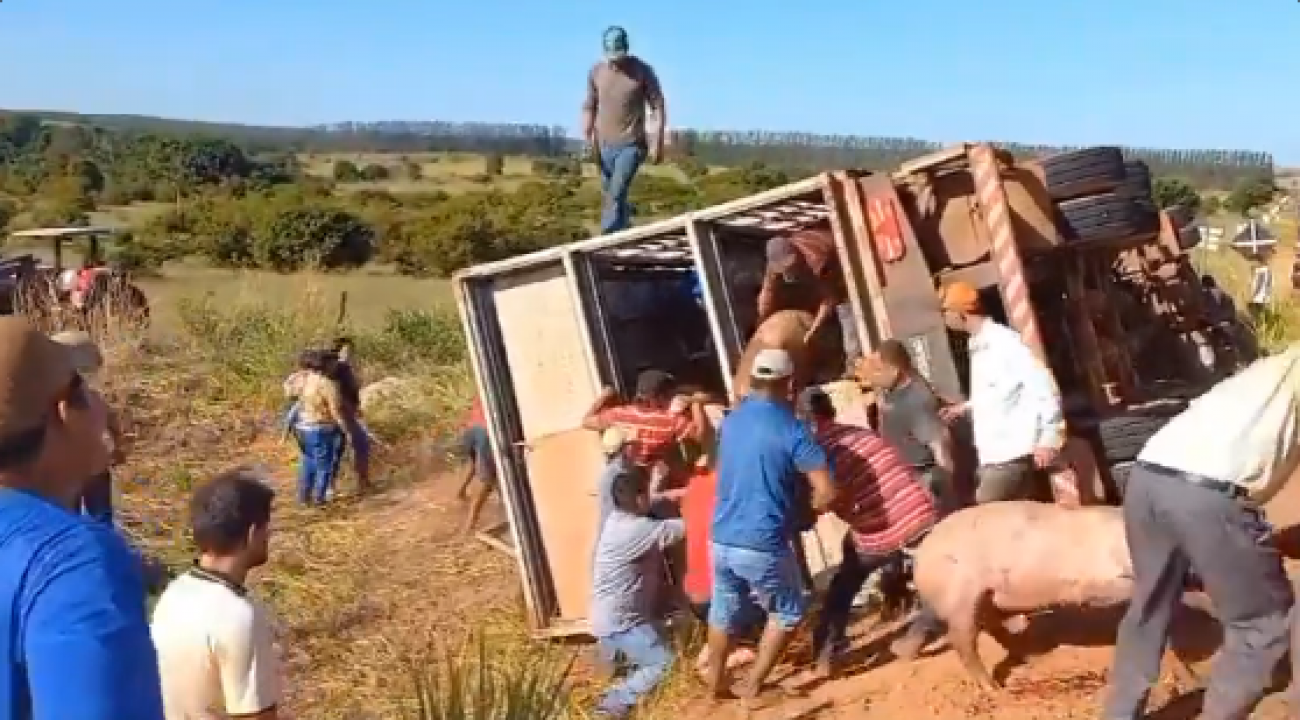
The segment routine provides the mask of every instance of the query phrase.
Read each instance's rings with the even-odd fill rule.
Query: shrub
[[[488,642],[481,635],[456,652],[429,653],[426,657],[412,659],[408,664],[412,682],[415,711],[408,716],[418,720],[556,720],[566,716],[571,707],[567,685],[575,662],[574,655],[540,652],[522,659],[513,659],[489,650]]]
[[[333,163],[332,174],[333,179],[339,182],[355,182],[363,179],[360,170],[354,162],[347,160],[340,160]]]
[[[501,176],[504,172],[504,156],[498,153],[491,153],[484,156],[484,174],[490,177],[494,177]]]
[[[372,163],[367,165],[360,170],[360,176],[362,180],[374,182],[386,180],[390,178],[391,174],[390,170],[386,166]]]
[[[336,208],[303,206],[284,209],[275,214],[264,228],[255,233],[253,238],[252,257],[259,267],[285,272],[295,271],[307,267],[330,269],[357,267],[367,262],[373,254],[374,230],[354,214]]]

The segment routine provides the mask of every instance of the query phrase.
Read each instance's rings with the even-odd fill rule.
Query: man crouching
[[[591,610],[594,635],[597,639],[601,663],[608,670],[621,655],[630,667],[626,679],[607,691],[598,706],[598,713],[603,717],[620,718],[627,716],[641,699],[658,685],[671,665],[672,655],[660,628],[655,608],[662,595],[660,587],[665,567],[664,549],[683,540],[685,536],[685,525],[682,519],[660,520],[650,517],[649,472],[643,467],[630,464],[614,478],[610,490],[614,509],[601,528],[595,556]]]
[[[844,538],[842,563],[831,581],[812,640],[818,675],[829,676],[836,658],[846,649],[848,621],[854,599],[873,573],[901,560],[903,549],[918,542],[937,521],[936,499],[898,452],[872,430],[835,422],[835,410],[831,399],[821,388],[811,387],[800,393],[798,413],[812,425],[814,436],[829,456],[838,493],[830,509],[850,527]],[[943,631],[940,621],[925,605],[905,637],[894,649],[898,655],[914,654],[913,645],[918,652],[931,635]]]

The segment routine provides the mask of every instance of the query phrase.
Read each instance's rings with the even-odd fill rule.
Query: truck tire
[[[1067,242],[1074,244],[1115,242],[1132,239],[1147,240],[1159,233],[1160,227],[1159,213],[1152,204],[1130,196],[1121,190],[1062,202],[1058,204],[1064,231]]]
[[[1125,160],[1119,147],[1104,146],[1079,150],[1050,156],[1039,161],[1044,173],[1044,183],[1051,197],[1058,201],[1069,200],[1087,195],[1111,191],[1121,187],[1126,179]]]
[[[1186,402],[1179,400],[1166,400],[1149,404],[1103,420],[1098,425],[1098,432],[1106,462],[1111,465],[1134,461],[1148,440],[1186,407]]]
[[[1154,204],[1152,176],[1148,164],[1141,160],[1125,161],[1125,178],[1122,188],[1130,196],[1143,199]]]

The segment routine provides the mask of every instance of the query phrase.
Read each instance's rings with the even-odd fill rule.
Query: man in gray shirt
[[[666,570],[664,549],[683,540],[685,536],[685,523],[682,519],[658,520],[649,516],[650,500],[648,472],[642,467],[630,463],[613,480],[611,490],[614,508],[601,530],[595,556],[591,607],[592,633],[597,639],[601,663],[610,668],[621,654],[629,666],[628,676],[605,693],[596,709],[606,717],[623,718],[630,713],[640,699],[656,687],[670,668],[672,656],[661,630],[657,611]]]
[[[881,434],[919,474],[923,481],[939,502],[940,515],[945,515],[956,509],[955,494],[952,486],[953,468],[952,439],[947,426],[938,414],[939,401],[929,384],[915,369],[908,350],[900,341],[890,339],[882,342],[875,356],[867,362],[867,378],[877,390]]]
[[[603,200],[601,233],[609,233],[629,227],[631,211],[627,198],[632,182],[644,159],[656,164],[662,160],[667,120],[666,105],[659,81],[651,66],[630,53],[626,30],[613,25],[604,34],[605,59],[594,65],[589,73],[583,111],[583,132],[590,151],[595,153],[601,171]],[[651,108],[659,118],[653,142],[647,140],[646,107]]]

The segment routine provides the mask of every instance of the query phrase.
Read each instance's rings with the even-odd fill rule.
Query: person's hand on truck
[[[969,402],[961,402],[941,407],[938,412],[941,419],[945,422],[950,423],[963,416],[969,412]]]

